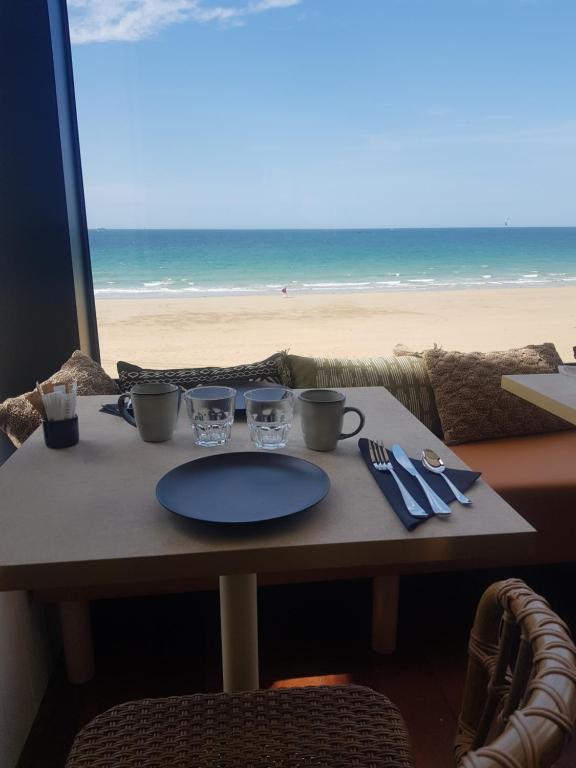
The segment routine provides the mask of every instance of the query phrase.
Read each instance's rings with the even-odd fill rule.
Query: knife
[[[418,481],[429,502],[434,513],[438,515],[447,515],[451,514],[451,510],[447,504],[439,497],[420,475],[414,466],[406,453],[399,444],[394,444],[391,450],[398,463]]]

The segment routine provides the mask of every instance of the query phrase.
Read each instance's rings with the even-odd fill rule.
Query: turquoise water
[[[225,295],[278,293],[284,285],[290,293],[386,291],[565,285],[576,284],[576,227],[566,228],[305,230],[90,230],[90,239],[96,297],[182,296]]]

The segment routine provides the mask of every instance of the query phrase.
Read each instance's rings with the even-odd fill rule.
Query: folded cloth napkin
[[[361,455],[372,475],[406,529],[410,531],[429,518],[416,518],[409,514],[394,479],[390,473],[377,470],[373,467],[366,438],[360,438],[358,442]],[[434,516],[428,501],[416,479],[400,466],[392,454],[391,450],[387,448],[388,454],[392,465],[406,489],[421,506],[425,511],[429,512],[429,517]],[[447,503],[454,501],[455,497],[448,485],[439,474],[435,474],[424,468],[419,459],[410,458],[415,468],[433,490]],[[459,470],[446,468],[445,473],[458,489],[464,492],[477,480],[481,473],[467,470]]]
[[[106,413],[117,416],[121,416],[116,402],[111,404],[105,404],[100,408],[100,412]]]
[[[105,404],[100,408],[100,412],[106,413],[117,416],[122,418],[117,403],[113,403],[111,404]],[[128,413],[133,416],[133,408],[130,404],[127,408]]]

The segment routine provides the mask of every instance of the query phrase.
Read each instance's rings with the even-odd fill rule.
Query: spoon
[[[471,500],[458,489],[448,477],[444,474],[446,468],[441,458],[431,449],[424,449],[422,452],[422,463],[425,468],[436,474],[440,474],[446,482],[458,501],[463,505],[467,505],[471,504]]]

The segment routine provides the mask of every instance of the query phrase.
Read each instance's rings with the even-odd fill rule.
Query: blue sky
[[[76,90],[89,224],[93,227],[165,227],[169,228],[502,226],[576,225],[576,2],[570,0],[288,0],[69,0]]]

